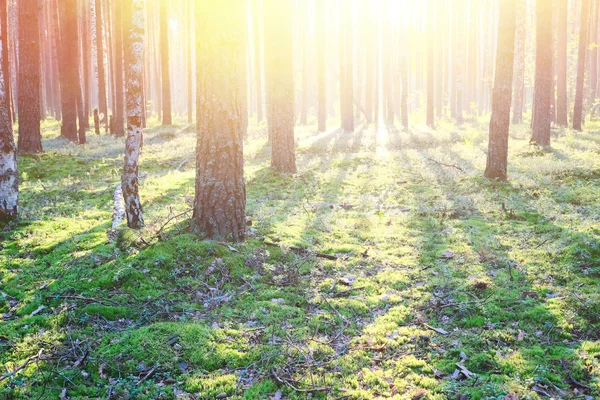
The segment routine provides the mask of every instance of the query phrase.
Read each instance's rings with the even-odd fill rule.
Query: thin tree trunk
[[[551,123],[551,100],[554,87],[552,60],[552,1],[536,1],[536,16],[537,20],[536,35],[536,63],[533,111],[532,136],[531,141],[544,146],[550,145]]]
[[[126,20],[129,26],[129,37],[127,41],[127,56],[128,60],[126,64],[127,100],[127,136],[125,148],[124,169],[121,182],[128,227],[138,229],[144,226],[142,207],[139,195],[139,157],[141,149],[143,131],[141,126],[143,109],[142,98],[144,47],[144,0],[122,0],[127,2],[124,7],[131,7],[131,19]]]
[[[315,2],[316,10],[315,25],[316,33],[317,57],[318,92],[318,132],[326,132],[327,108],[327,94],[325,48],[326,50],[326,17],[325,0]]]
[[[122,0],[117,2],[116,7],[116,11],[113,22],[113,30],[115,46],[115,51],[113,55],[115,68],[115,110],[113,111],[115,118],[115,134],[118,136],[125,136],[124,99],[124,84],[123,79],[124,73],[123,68],[123,20],[124,4]]]
[[[162,80],[161,84],[162,92],[162,124],[166,126],[172,124],[171,96],[170,75],[169,50],[169,8],[170,0],[160,0],[160,46],[161,62]]]
[[[244,130],[241,99],[238,94],[241,84],[240,79],[243,75],[238,69],[246,69],[245,56],[241,51],[246,33],[242,28],[245,24],[240,20],[247,17],[246,13],[236,9],[240,1],[232,0],[221,0],[217,2],[208,1],[199,3],[203,24],[198,24],[197,39],[197,64],[203,67],[197,69],[197,105],[196,187],[192,227],[197,232],[211,239],[241,241],[245,239],[246,231],[246,218],[245,214],[246,194],[244,178],[243,145]],[[225,35],[236,48],[231,51],[222,51],[221,35]],[[285,25],[287,37],[287,30],[290,25]],[[291,42],[289,49],[291,56]]]
[[[427,18],[428,22],[427,27],[427,34],[428,38],[427,47],[427,122],[426,120],[428,126],[433,129],[435,128],[434,111],[434,85],[435,63],[434,53],[435,47],[435,42],[434,33],[435,29],[434,20],[434,0],[428,0],[427,5]]]
[[[96,37],[97,59],[98,96],[98,105],[101,123],[102,123],[103,121],[108,130],[108,111],[106,87],[106,81],[104,59],[105,52],[104,47],[104,37],[103,33],[104,29],[102,8],[101,4],[103,0],[95,0],[95,9]]]
[[[580,25],[579,40],[578,63],[575,100],[573,120],[573,129],[580,131],[581,132],[584,118],[583,102],[584,94],[584,85],[586,62],[586,55],[588,44],[589,13],[590,9],[590,0],[582,0],[581,6]]]
[[[20,1],[17,3],[18,9],[18,23],[19,43],[18,60],[19,64],[18,71],[18,104],[19,126],[18,149],[21,154],[31,154],[43,152],[41,139],[40,118],[40,50],[38,23],[40,10],[38,3],[34,1]]]
[[[517,15],[514,56],[514,87],[513,114],[512,123],[517,124],[522,123],[523,117],[523,108],[525,85],[525,52],[526,32],[527,0],[517,0]]]
[[[78,56],[76,39],[77,21],[76,0],[59,0],[59,7],[60,35],[60,66],[62,110],[62,115],[61,136],[73,142],[78,142],[77,117],[78,73]]]
[[[492,112],[489,130],[489,140],[487,162],[485,173],[486,178],[506,180],[507,176],[508,146],[512,92],[512,88],[514,61],[516,14],[516,0],[504,0],[500,3],[500,13],[498,31],[498,48],[497,52],[495,80],[492,96]]]
[[[261,45],[262,41],[261,38],[260,9],[259,0],[253,0],[253,6],[254,49],[254,66],[256,86],[256,92],[257,122],[261,122],[263,119],[263,101],[262,94],[263,90],[262,83],[262,68]]]
[[[12,125],[11,103],[11,87],[10,80],[11,74],[9,61],[8,34],[8,19],[7,0],[0,0],[0,25],[1,33],[0,40],[2,41],[0,50],[3,56],[1,64],[2,72],[4,79],[4,85],[5,91],[4,96],[9,112],[9,119]],[[12,126],[11,127],[11,136],[12,134]]]
[[[294,138],[294,96],[292,40],[293,36],[292,20],[292,0],[264,0],[263,4],[264,12],[265,67],[269,93],[268,105],[270,109],[267,114],[272,147],[272,167],[281,172],[296,173],[295,143]]]
[[[18,173],[16,147],[14,141],[10,107],[9,92],[10,92],[9,85],[10,75],[6,73],[8,65],[7,65],[8,54],[6,42],[8,36],[6,23],[7,7],[6,0],[0,0],[0,17],[2,20],[2,34],[0,37],[0,64],[2,67],[0,70],[0,222],[7,222],[15,220],[18,215]]]

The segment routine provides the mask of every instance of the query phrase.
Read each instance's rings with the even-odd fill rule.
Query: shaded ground
[[[141,166],[143,177],[141,192],[148,229],[140,233],[122,229],[115,244],[106,243],[112,210],[112,195],[122,169],[122,142],[89,134],[89,144],[80,148],[56,138],[56,123],[45,126],[45,155],[20,159],[22,222],[0,235],[0,360],[4,371],[0,378],[0,393],[6,398],[137,398],[194,398],[301,399],[306,398],[359,399],[383,398],[474,399],[531,398],[595,398],[600,395],[600,139],[593,123],[585,133],[555,132],[552,150],[529,147],[526,126],[511,131],[510,184],[484,181],[487,124],[474,122],[461,128],[442,123],[437,132],[415,129],[407,133],[361,125],[353,135],[334,130],[316,136],[313,126],[298,128],[298,175],[279,175],[270,170],[265,125],[252,126],[246,146],[246,170],[251,237],[246,244],[227,246],[187,234],[185,217],[167,220],[190,209],[194,186],[194,135],[183,127],[148,129]],[[317,257],[314,252],[292,252],[285,246],[296,246],[339,257],[335,261]],[[265,239],[284,248],[263,245]]]

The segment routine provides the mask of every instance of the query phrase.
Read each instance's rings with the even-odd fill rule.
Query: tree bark
[[[9,95],[9,87],[10,76],[5,74],[6,68],[4,68],[8,55],[6,43],[7,35],[7,25],[3,24],[0,48],[0,65],[4,66],[0,70],[0,222],[7,222],[15,220],[18,215],[18,176],[16,146],[15,146],[11,119],[10,102],[7,98]],[[6,1],[2,0],[0,4],[2,8],[2,13],[6,14]]]
[[[498,45],[496,63],[495,81],[492,96],[492,112],[489,130],[489,140],[486,170],[485,174],[486,178],[507,180],[508,141],[509,137],[510,117],[514,60],[516,16],[516,0],[503,0],[500,4],[500,13],[498,29]]]
[[[106,85],[106,78],[104,60],[105,51],[104,48],[104,37],[103,33],[104,29],[102,7],[102,0],[95,0],[95,13],[96,35],[97,61],[98,96],[98,105],[101,122],[103,122],[108,130],[108,111]]]
[[[428,0],[427,5],[427,18],[428,22],[427,27],[427,34],[428,38],[427,47],[427,120],[426,122],[429,127],[433,129],[435,128],[434,112],[434,85],[435,63],[434,55],[435,43],[434,32],[435,28],[434,23],[434,0]]]
[[[1,34],[0,38],[1,42],[2,61],[0,66],[5,82],[4,86],[5,90],[5,94],[4,98],[7,104],[9,112],[9,117],[12,124],[11,101],[11,76],[9,60],[8,36],[8,19],[7,0],[0,0],[0,24]],[[11,131],[12,133],[12,126]]]
[[[78,142],[77,117],[77,105],[79,89],[78,56],[78,32],[76,0],[59,0],[59,6],[60,34],[59,63],[62,110],[62,115],[61,136],[73,142]]]
[[[294,82],[292,44],[292,9],[292,0],[267,0],[263,1],[264,13],[265,66],[269,95],[268,108],[270,108],[267,114],[272,146],[272,167],[281,172],[288,173],[296,173],[296,165],[294,131]]]
[[[544,146],[550,146],[551,122],[552,118],[551,113],[551,104],[554,87],[552,53],[552,1],[536,1],[536,16],[537,20],[536,37],[536,62],[533,110],[532,136],[531,141]]]
[[[115,118],[115,123],[114,132],[116,136],[125,136],[124,99],[124,85],[123,78],[124,74],[123,67],[123,22],[124,4],[122,0],[116,2],[116,12],[114,16],[113,26],[113,30],[115,46],[114,58],[115,86],[115,110],[113,111]]]
[[[160,46],[161,64],[162,80],[161,84],[162,92],[162,124],[165,126],[172,125],[171,93],[170,78],[169,51],[169,6],[170,0],[160,0]]]
[[[584,92],[584,86],[586,63],[586,55],[588,44],[589,15],[590,7],[590,0],[582,0],[581,7],[579,41],[578,62],[575,102],[574,106],[573,123],[573,129],[580,131],[581,132],[584,118],[583,102]]]
[[[245,214],[246,194],[243,165],[243,117],[241,112],[242,104],[240,89],[244,87],[240,81],[242,75],[238,69],[247,67],[239,61],[246,59],[241,50],[245,48],[243,43],[245,34],[240,27],[244,25],[240,19],[247,16],[240,11],[240,0],[221,0],[217,2],[203,2],[198,5],[204,22],[198,25],[197,38],[197,64],[203,67],[197,69],[197,82],[198,92],[196,164],[196,187],[192,227],[197,232],[205,235],[211,239],[222,239],[240,241],[245,239],[246,221]],[[286,32],[289,28],[291,41],[291,25],[285,25]],[[269,24],[278,24],[284,21],[270,21]],[[273,5],[265,4],[267,10]],[[279,2],[287,3],[281,0],[273,0]]]
[[[326,55],[325,51],[326,47],[326,15],[325,0],[318,0],[315,5],[316,15],[315,20],[317,55],[318,94],[318,132],[326,132],[327,108],[327,94],[326,71]]]
[[[19,18],[18,24],[19,42],[18,58],[19,62],[18,71],[18,112],[19,126],[18,149],[21,154],[31,154],[43,152],[41,139],[40,120],[40,51],[38,22],[40,9],[37,1],[19,1],[17,5]]]
[[[126,64],[127,100],[127,137],[125,146],[124,169],[121,182],[125,206],[128,228],[138,229],[144,226],[142,207],[139,195],[139,157],[141,149],[143,131],[142,126],[142,114],[143,110],[142,97],[144,49],[144,0],[122,0],[126,2],[125,7],[131,7],[131,19],[127,21],[129,25],[129,38],[127,42],[127,55],[128,59]]]
[[[558,0],[558,4],[557,45],[557,125],[564,127],[568,127],[568,108],[567,85],[567,65],[568,59],[567,55],[568,29],[568,0]]]
[[[342,127],[345,132],[354,132],[354,103],[353,94],[354,90],[353,75],[353,47],[352,24],[352,7],[344,2],[339,2],[339,37],[340,59],[340,98]]]
[[[515,47],[514,51],[515,55],[514,66],[514,90],[513,113],[512,124],[520,124],[523,120],[523,108],[525,85],[525,54],[526,28],[527,0],[517,0],[517,6]],[[565,89],[565,96],[566,94],[566,87]]]
[[[91,91],[90,78],[91,80],[90,71],[91,56],[90,51],[90,38],[91,34],[89,24],[90,26],[90,18],[89,1],[83,0],[81,9],[82,11],[82,35],[81,39],[82,57],[83,90],[82,88],[83,96],[83,112],[84,118],[82,121],[84,130],[90,128],[89,122],[90,112],[90,93]]]

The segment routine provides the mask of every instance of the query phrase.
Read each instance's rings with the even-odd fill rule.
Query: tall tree
[[[124,168],[121,181],[128,227],[138,229],[144,226],[143,212],[139,194],[139,157],[141,149],[143,132],[142,125],[142,115],[143,111],[142,96],[144,52],[144,0],[121,0],[125,2],[124,7],[131,8],[131,18],[127,19],[129,30],[127,45],[126,79],[127,85],[126,103],[127,111],[127,135],[125,147]]]
[[[199,12],[202,17],[197,29],[197,63],[203,67],[197,69],[197,108],[196,185],[193,219],[192,223],[194,230],[212,239],[228,239],[236,241],[244,240],[246,227],[245,209],[246,199],[243,164],[243,138],[244,134],[241,98],[240,68],[246,68],[245,63],[239,63],[246,57],[242,53],[246,33],[241,29],[243,17],[238,9],[239,0],[221,0],[217,2],[209,1],[198,3]],[[265,4],[265,9],[270,9],[272,4]],[[287,3],[281,0],[266,0],[271,1]],[[273,21],[276,25],[281,21]]]
[[[553,68],[552,35],[552,1],[536,1],[536,61],[534,91],[533,110],[532,133],[531,141],[544,146],[550,145],[551,124],[552,120],[551,108],[552,98],[554,90]]]
[[[18,32],[19,40],[18,63],[18,113],[19,125],[18,148],[20,153],[25,154],[39,153],[43,151],[41,139],[40,120],[40,97],[41,93],[40,68],[39,19],[40,8],[37,1],[18,1]]]
[[[171,89],[169,53],[169,8],[170,0],[160,0],[160,50],[161,66],[162,80],[161,84],[162,92],[162,125],[172,125]]]
[[[263,90],[262,83],[262,73],[261,50],[261,30],[259,0],[253,0],[253,23],[254,45],[254,70],[256,86],[256,92],[257,122],[261,122],[263,118],[263,101],[262,94]]]
[[[326,60],[325,56],[326,42],[326,13],[325,0],[316,1],[315,8],[316,13],[315,22],[316,36],[317,58],[318,92],[318,132],[326,132],[327,107],[327,94],[326,71]]]
[[[5,81],[5,89],[6,93],[4,97],[9,111],[11,109],[11,91],[10,76],[11,78],[10,70],[8,40],[9,35],[8,32],[8,19],[7,0],[0,0],[0,25],[1,33],[0,31],[1,50],[3,55],[1,64],[0,65]],[[12,123],[12,114],[9,112],[9,116]]]
[[[516,32],[514,54],[514,88],[513,113],[512,124],[520,124],[523,120],[523,116],[525,84],[525,48],[527,36],[526,27],[527,5],[527,0],[517,0]]]
[[[428,39],[427,46],[427,124],[432,130],[435,126],[434,117],[434,83],[435,65],[434,54],[436,38],[434,36],[435,29],[434,18],[434,0],[428,0],[427,5],[427,35]]]
[[[290,173],[296,173],[296,165],[294,131],[294,83],[292,43],[293,33],[293,0],[263,0],[264,13],[265,67],[268,91],[268,99],[267,104],[269,109],[267,114],[272,147],[272,166],[278,171]],[[350,107],[351,112],[354,107]]]
[[[84,118],[82,121],[84,130],[89,128],[91,84],[91,79],[90,72],[91,68],[90,39],[91,35],[90,30],[90,22],[89,1],[83,0],[81,3],[81,11],[82,15],[81,22],[81,38],[82,60],[82,64],[83,86],[82,90],[83,94],[83,112]]]
[[[567,64],[568,60],[567,55],[568,17],[568,0],[558,0],[557,19],[557,92],[557,119],[556,121],[558,125],[564,127],[568,126],[567,81]]]
[[[77,106],[78,96],[80,91],[79,70],[77,4],[77,0],[59,0],[59,6],[60,30],[59,63],[62,111],[62,115],[61,136],[73,142],[78,142],[77,115],[78,108]]]
[[[516,16],[516,0],[503,0],[500,4],[500,13],[498,29],[498,43],[495,79],[492,95],[492,112],[489,130],[489,140],[486,171],[484,175],[488,178],[497,178],[506,181],[507,175],[508,146],[512,92],[512,88],[514,61]]]
[[[345,132],[354,132],[354,107],[353,103],[354,99],[353,68],[353,42],[352,19],[352,7],[345,2],[338,2],[339,11],[339,40],[340,64],[340,98],[342,127]]]
[[[14,141],[10,108],[10,101],[7,99],[9,91],[9,84],[10,76],[5,74],[5,68],[0,68],[0,221],[5,222],[11,221],[16,219],[18,214],[18,177],[16,147]],[[1,41],[0,46],[0,65],[4,66],[5,59],[9,57],[5,45],[7,26],[3,20]],[[6,13],[6,9],[7,5],[5,0],[0,0],[1,12]]]
[[[114,56],[115,88],[115,110],[113,111],[114,115],[114,133],[118,136],[125,136],[125,132],[124,127],[125,123],[124,112],[124,84],[123,79],[124,75],[123,56],[123,25],[124,1],[116,1],[116,12],[114,16],[113,29],[115,48]]]
[[[98,91],[98,105],[100,116],[105,124],[107,131],[108,129],[108,110],[106,86],[106,79],[104,59],[105,54],[104,47],[104,30],[102,6],[102,0],[95,0],[95,14],[96,36],[97,69]]]
[[[575,100],[573,119],[573,129],[581,131],[584,118],[583,102],[584,92],[584,85],[586,65],[586,54],[588,46],[588,36],[590,7],[590,0],[582,0],[581,4],[580,27],[579,38],[578,63]]]

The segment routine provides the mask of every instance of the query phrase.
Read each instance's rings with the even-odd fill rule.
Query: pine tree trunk
[[[2,67],[0,70],[0,222],[7,222],[15,220],[18,215],[18,175],[16,147],[14,141],[11,117],[9,95],[9,87],[10,75],[5,74],[7,69],[6,61],[8,57],[7,47],[5,42],[8,36],[4,18],[6,14],[6,9],[7,5],[5,0],[1,0],[0,2],[3,23],[0,47],[0,64]]]
[[[90,127],[89,123],[90,111],[91,78],[90,73],[91,68],[90,39],[91,34],[90,29],[90,19],[89,0],[82,0],[82,39],[81,37],[82,44],[82,58],[83,62],[82,66],[83,82],[83,110],[84,116],[83,125],[84,129],[89,129]]]
[[[523,120],[523,108],[525,85],[525,56],[526,28],[527,0],[517,0],[517,7],[515,43],[515,47],[514,51],[515,55],[514,68],[514,90],[513,111],[512,124],[520,124]],[[565,88],[565,96],[566,94],[566,86]]]
[[[326,72],[326,61],[325,57],[326,41],[326,17],[325,0],[320,0],[315,3],[316,11],[315,24],[316,34],[317,56],[318,93],[318,132],[326,132],[327,108],[327,95]]]
[[[104,35],[103,33],[104,29],[102,8],[101,4],[103,0],[95,0],[95,10],[96,38],[97,60],[98,95],[98,106],[100,115],[101,123],[104,122],[105,126],[108,127],[108,111],[106,87],[106,79],[104,59],[105,52],[104,45]]]
[[[254,67],[256,86],[256,92],[257,122],[260,123],[263,119],[263,103],[262,92],[263,94],[262,79],[261,44],[261,31],[260,17],[259,0],[253,0],[253,12],[254,46]]]
[[[292,42],[292,0],[265,0],[263,4],[264,12],[265,67],[269,93],[268,107],[270,108],[267,114],[272,147],[272,167],[281,172],[290,173],[296,173],[296,167],[294,133],[294,84]]]
[[[4,97],[7,104],[7,108],[9,111],[9,118],[12,125],[11,103],[11,74],[9,61],[8,34],[8,19],[7,0],[0,0],[0,23],[1,35],[0,33],[1,46],[0,50],[3,56],[0,68],[2,68],[2,72],[5,82],[4,86],[5,90],[5,95]],[[11,127],[11,133],[12,131],[12,126]]]
[[[199,2],[200,13],[204,22],[198,25],[197,38],[197,63],[203,67],[197,69],[198,105],[197,118],[196,175],[196,187],[193,218],[193,230],[211,239],[241,241],[245,239],[246,219],[245,215],[246,193],[244,178],[243,141],[244,132],[240,89],[244,87],[240,81],[241,74],[239,69],[247,66],[240,61],[246,56],[239,51],[245,47],[243,43],[245,34],[240,27],[245,26],[240,20],[247,16],[235,8],[240,4],[235,0],[221,0],[217,2]],[[227,48],[223,47],[223,34],[227,37]],[[291,25],[285,25],[287,35],[288,27],[291,41]],[[266,9],[270,9],[271,5],[265,3]],[[289,50],[291,57],[291,44],[290,42]]]
[[[142,96],[144,49],[144,0],[122,0],[127,2],[123,7],[131,7],[131,19],[127,20],[129,27],[129,33],[127,43],[126,81],[127,85],[126,103],[127,111],[127,135],[125,147],[124,169],[121,182],[125,206],[128,228],[138,229],[144,226],[141,202],[139,196],[139,157],[141,149],[143,131],[142,126],[142,115],[143,111]]]
[[[464,11],[463,7],[464,5],[464,0],[455,0],[454,6],[455,20],[456,45],[455,50],[455,62],[454,67],[456,70],[455,74],[456,80],[455,79],[456,93],[456,123],[461,126],[464,122],[463,117],[463,98],[464,78],[463,74],[464,68],[464,28],[462,25],[464,21],[461,20],[461,11]]]
[[[113,30],[115,46],[114,58],[115,72],[115,110],[113,111],[115,118],[115,134],[118,136],[125,136],[124,100],[123,63],[123,20],[124,4],[122,0],[116,2],[116,11],[113,23]]]
[[[433,129],[435,128],[434,113],[434,85],[435,63],[434,55],[435,43],[434,32],[435,28],[434,21],[434,0],[428,0],[427,5],[427,18],[428,22],[427,27],[427,34],[428,38],[427,49],[427,120],[426,122],[429,127]]]
[[[590,0],[582,0],[581,4],[580,25],[579,39],[578,62],[576,90],[573,119],[573,129],[580,131],[581,132],[584,118],[583,104],[584,92],[584,86],[586,63],[586,58],[588,43],[589,15],[590,7]]]
[[[497,52],[495,80],[492,96],[492,112],[489,130],[489,140],[486,171],[484,175],[488,178],[506,180],[507,176],[508,145],[510,121],[514,59],[516,16],[516,0],[503,0],[500,4],[500,16],[498,30],[498,48]]]
[[[161,84],[162,92],[162,124],[165,126],[172,125],[171,93],[170,78],[169,47],[169,8],[170,0],[160,0],[160,46],[161,64],[162,80]]]
[[[61,136],[73,142],[78,142],[77,117],[77,99],[79,88],[78,64],[77,37],[77,15],[76,0],[59,0],[59,19],[60,33],[59,62],[62,110],[62,115]]]
[[[568,0],[558,0],[559,6],[558,5],[557,44],[557,102],[557,123],[559,126],[566,127],[568,126],[568,109],[567,86],[567,62],[568,22]]]
[[[40,8],[36,1],[18,1],[18,30],[19,44],[18,59],[19,63],[18,70],[18,116],[19,122],[18,149],[21,154],[35,154],[43,151],[41,139],[40,120],[40,47],[38,24]]]
[[[553,56],[552,51],[552,1],[536,1],[536,16],[537,20],[536,35],[536,64],[533,109],[532,136],[531,141],[544,146],[550,146],[551,122],[551,101],[554,89],[552,60]]]
[[[591,7],[593,11],[590,15],[589,21],[590,29],[588,43],[590,44],[589,49],[590,69],[589,76],[589,106],[592,107],[595,102],[597,94],[598,72],[597,70],[598,66],[598,45],[597,41],[598,35],[598,20],[600,4],[598,4],[598,0],[591,0]]]

